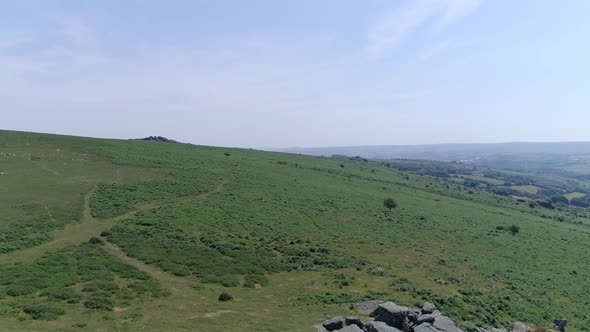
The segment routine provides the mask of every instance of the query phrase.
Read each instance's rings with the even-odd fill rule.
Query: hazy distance
[[[14,1],[4,3],[0,16],[0,127],[7,129],[119,138],[159,135],[197,144],[265,148],[421,144],[459,142],[472,143],[523,141],[590,141],[587,126],[590,120],[590,75],[588,34],[590,1],[529,2],[462,0],[376,1],[178,1],[156,2],[134,1],[47,1]]]

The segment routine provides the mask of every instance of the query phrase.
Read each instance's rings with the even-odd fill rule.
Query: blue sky
[[[249,147],[331,146],[468,142],[543,141],[590,140],[590,2],[579,0],[552,1],[462,0],[368,1],[270,1],[107,1],[25,1],[5,1],[0,4],[0,128],[103,137],[123,138],[160,135],[198,144]]]

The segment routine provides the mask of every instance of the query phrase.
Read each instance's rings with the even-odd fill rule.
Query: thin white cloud
[[[437,42],[424,50],[422,53],[419,58],[420,60],[425,61],[441,54],[456,46],[454,43],[448,40],[442,40],[444,41]]]
[[[55,21],[59,28],[61,34],[74,46],[81,48],[92,48],[96,46],[96,38],[93,31],[85,21],[79,18],[75,17],[59,17],[55,19]]]
[[[418,29],[429,23],[434,24],[437,29],[442,29],[461,20],[475,10],[479,4],[481,0],[416,0],[410,2],[409,6],[391,13],[387,15],[372,28],[368,35],[369,44],[367,48],[369,54],[373,56],[383,56],[389,53],[399,46],[414,32]]]
[[[0,50],[5,50],[15,48],[31,42],[32,38],[28,37],[18,36],[0,36]]]
[[[444,11],[441,16],[439,28],[443,28],[456,22],[462,19],[467,16],[475,10],[480,4],[481,0],[447,0],[447,5]]]

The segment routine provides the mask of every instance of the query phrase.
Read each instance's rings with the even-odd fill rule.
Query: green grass
[[[10,238],[0,238],[0,247],[11,248],[0,259],[0,330],[60,331],[89,330],[223,330],[228,319],[238,322],[235,331],[309,331],[328,314],[350,314],[350,303],[359,299],[382,298],[413,306],[425,300],[433,301],[460,324],[470,322],[503,327],[516,319],[548,327],[556,316],[568,317],[570,331],[590,330],[589,304],[590,257],[586,254],[590,233],[590,219],[569,212],[536,208],[475,188],[468,188],[450,181],[397,171],[376,163],[180,144],[108,140],[0,131],[0,147],[5,154],[13,153],[21,157],[7,157],[7,175],[0,175],[1,227],[12,234]],[[384,198],[393,197],[399,206],[389,213],[381,204]],[[369,271],[377,265],[386,268],[385,276],[374,276]],[[519,235],[497,229],[520,226]],[[224,291],[234,297],[229,301],[217,300]],[[37,202],[45,201],[54,221]],[[40,160],[62,176],[38,166]],[[27,153],[41,157],[28,159]]]

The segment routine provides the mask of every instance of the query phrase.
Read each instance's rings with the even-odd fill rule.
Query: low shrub
[[[42,292],[42,296],[47,296],[48,299],[58,301],[68,301],[68,303],[76,303],[80,300],[81,296],[74,289],[68,288],[51,288]]]
[[[38,289],[32,286],[22,285],[15,285],[10,287],[6,290],[6,294],[10,296],[20,296],[32,294],[38,291]]]
[[[35,320],[54,320],[58,318],[58,316],[65,314],[65,310],[59,307],[52,305],[46,304],[41,305],[35,305],[25,306],[23,309],[24,312],[31,315],[31,318]]]
[[[114,305],[112,299],[105,296],[95,295],[90,297],[84,302],[84,306],[90,309],[112,311]]]
[[[97,237],[91,237],[89,241],[88,242],[88,243],[93,245],[98,244],[104,244],[104,241]]]

